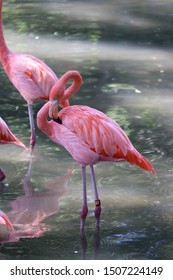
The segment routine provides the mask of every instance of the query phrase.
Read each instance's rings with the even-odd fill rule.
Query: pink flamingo
[[[23,148],[27,150],[26,146],[20,141],[18,139],[10,130],[7,125],[1,117],[0,118],[0,144],[14,144]],[[3,181],[5,179],[5,175],[1,169],[0,170],[0,181]]]
[[[50,92],[50,101],[45,104],[40,110],[37,115],[37,125],[52,141],[63,146],[82,167],[83,204],[81,215],[81,228],[83,230],[88,210],[86,188],[86,165],[90,166],[91,177],[95,196],[95,208],[96,226],[99,226],[101,209],[101,203],[98,194],[93,166],[96,163],[102,161],[108,161],[115,162],[125,160],[146,170],[155,175],[155,172],[148,160],[135,149],[127,136],[117,123],[103,113],[93,108],[86,106],[75,105],[67,107],[58,112],[58,103],[71,97],[77,92],[81,85],[82,79],[80,75],[77,71],[69,71],[64,74],[52,88]],[[73,79],[73,83],[66,89],[67,82],[71,79]],[[53,120],[47,121],[48,114]]]
[[[31,147],[35,146],[36,140],[35,127],[34,123],[32,106],[34,101],[43,99],[48,101],[49,97],[49,93],[52,86],[56,83],[58,79],[54,72],[43,62],[35,57],[30,55],[24,54],[15,53],[9,50],[6,44],[3,33],[2,26],[2,0],[0,0],[0,59],[2,63],[4,69],[8,77],[13,84],[27,102],[28,106],[28,110],[29,116],[31,133],[30,142]],[[68,101],[66,101],[66,104],[62,104],[62,107],[68,105]]]

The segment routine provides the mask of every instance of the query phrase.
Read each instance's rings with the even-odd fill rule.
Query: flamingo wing
[[[124,156],[126,155],[128,150],[133,148],[133,147],[130,141],[119,125],[106,115],[103,113],[97,110],[87,106],[71,106],[64,109],[60,112],[59,116],[62,121],[63,125],[64,125],[80,138],[80,140],[89,146],[89,148],[97,153],[101,156],[112,157],[120,150]]]
[[[26,100],[31,102],[35,100],[42,99],[48,99],[49,94],[52,87],[57,81],[58,79],[54,72],[49,68],[46,64],[35,57],[30,55],[18,54],[9,54],[10,63],[6,65],[5,69],[10,79],[14,85]]]

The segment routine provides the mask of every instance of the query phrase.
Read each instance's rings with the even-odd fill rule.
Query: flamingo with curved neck
[[[101,161],[106,161],[115,162],[125,160],[146,170],[155,175],[155,171],[149,161],[136,150],[125,133],[116,122],[103,113],[93,108],[87,106],[75,105],[64,108],[60,111],[58,111],[58,104],[65,98],[70,98],[77,92],[81,85],[82,79],[80,75],[77,71],[68,71],[62,76],[52,88],[50,92],[50,101],[45,104],[40,110],[37,115],[37,125],[51,140],[58,144],[63,146],[82,167],[83,204],[81,215],[81,227],[83,230],[88,210],[87,202],[86,181],[86,165],[90,166],[91,177],[95,196],[95,210],[96,224],[98,227],[100,223],[101,203],[97,188],[93,165]],[[66,89],[66,84],[71,78],[74,80],[71,86]],[[53,120],[47,121],[48,114]]]
[[[49,93],[52,87],[57,81],[58,79],[56,75],[44,62],[33,56],[25,54],[21,54],[10,51],[5,41],[3,33],[2,24],[2,0],[0,0],[0,58],[3,67],[8,77],[13,84],[27,102],[28,106],[28,110],[29,116],[31,133],[30,142],[31,147],[35,146],[36,141],[35,124],[34,125],[33,111],[32,106],[34,101],[43,99],[45,100],[49,100]],[[66,99],[65,103],[61,104],[62,107],[70,105]]]

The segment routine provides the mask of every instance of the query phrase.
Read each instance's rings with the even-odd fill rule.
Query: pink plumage
[[[5,225],[8,229],[13,231],[14,229],[12,224],[8,217],[4,212],[0,210],[0,224],[1,224]]]
[[[27,149],[25,145],[11,132],[4,120],[0,117],[0,144],[14,144],[21,147],[25,149]]]
[[[0,117],[0,144],[14,144],[21,147],[25,149],[27,149],[25,145],[11,132],[4,120]],[[0,168],[0,181],[3,181],[5,179],[5,175],[3,171]]]

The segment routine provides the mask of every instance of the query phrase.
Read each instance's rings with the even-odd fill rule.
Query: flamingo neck
[[[57,124],[57,123],[52,120],[48,121],[48,117],[50,102],[48,102],[43,105],[43,106],[39,111],[37,115],[37,125],[40,130],[41,130],[54,142],[61,145],[60,139],[61,129],[62,126]]]
[[[66,73],[63,77],[65,85],[70,79],[73,79],[74,80],[70,87],[66,89],[64,95],[64,99],[66,99],[66,100],[71,98],[71,97],[77,93],[81,86],[82,82],[82,78],[80,74],[76,71],[67,71],[70,72],[70,73],[66,75]]]
[[[2,25],[2,0],[0,0],[0,59],[2,62],[5,61],[6,54],[9,53],[9,50],[6,44],[4,37]]]
[[[58,81],[53,87],[51,90],[50,95],[50,100],[58,99],[60,101],[64,101],[70,99],[80,88],[82,82],[82,78],[79,72],[71,70],[71,71],[66,72]],[[73,79],[73,81],[71,85],[65,90],[66,85],[69,80],[70,80]]]

